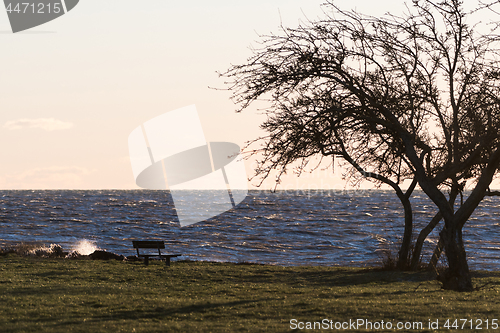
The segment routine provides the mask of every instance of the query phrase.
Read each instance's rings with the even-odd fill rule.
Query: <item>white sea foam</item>
[[[60,245],[56,244],[50,244],[50,246],[40,246],[32,249],[27,252],[29,256],[30,255],[42,257],[48,257],[52,255],[57,255],[58,253],[62,253],[62,249]]]
[[[100,249],[100,248],[96,246],[95,242],[87,240],[88,239],[83,239],[74,245],[72,251],[77,252],[81,255],[89,255],[95,251]]]

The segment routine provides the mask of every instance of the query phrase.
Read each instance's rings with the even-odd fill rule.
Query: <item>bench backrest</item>
[[[133,247],[137,249],[141,248],[158,249],[165,249],[165,245],[164,241],[150,240],[146,240],[148,241],[132,241],[133,243]]]

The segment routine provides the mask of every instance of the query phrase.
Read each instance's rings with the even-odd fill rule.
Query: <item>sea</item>
[[[33,243],[41,246],[60,245],[66,251],[78,251],[83,254],[99,249],[127,256],[135,254],[131,240],[157,239],[164,240],[168,252],[182,253],[181,260],[268,264],[289,266],[302,265],[341,266],[377,266],[389,257],[396,258],[404,227],[404,218],[401,204],[393,191],[377,190],[365,190],[249,191],[247,198],[234,208],[210,219],[184,227],[179,225],[174,204],[169,191],[153,190],[2,190],[0,194],[0,247],[4,248],[20,243]],[[470,269],[500,270],[500,197],[486,197],[467,223],[463,231]],[[415,192],[411,198],[414,218],[414,238],[436,213],[435,205],[421,192]],[[427,263],[437,243],[442,221],[429,236],[424,245],[422,262]],[[200,195],[198,191],[191,191],[187,197]]]

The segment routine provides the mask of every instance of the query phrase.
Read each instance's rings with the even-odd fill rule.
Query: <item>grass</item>
[[[8,254],[0,257],[0,332],[272,332],[292,332],[290,321],[317,322],[327,319],[333,323],[366,318],[374,322],[391,321],[395,326],[398,321],[422,322],[424,329],[419,331],[427,331],[429,320],[439,320],[440,330],[447,319],[475,319],[491,320],[500,316],[500,301],[498,297],[500,286],[500,272],[474,272],[474,282],[484,287],[472,293],[459,293],[441,290],[433,275],[427,272],[395,272],[348,268],[320,267],[289,267],[199,262],[173,262],[170,268],[155,260],[147,267],[139,262],[103,261],[58,259],[45,259]],[[294,331],[306,332],[314,330],[299,330]]]

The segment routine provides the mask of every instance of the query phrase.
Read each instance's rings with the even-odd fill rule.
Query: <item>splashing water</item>
[[[27,251],[28,256],[29,255],[43,257],[49,257],[54,255],[59,256],[57,255],[62,255],[63,251],[61,246],[57,244],[51,244],[49,247],[43,246],[34,247],[34,248]]]
[[[74,246],[73,251],[77,252],[81,255],[89,255],[95,251],[100,249],[100,248],[96,246],[94,242],[85,239],[80,241]]]

